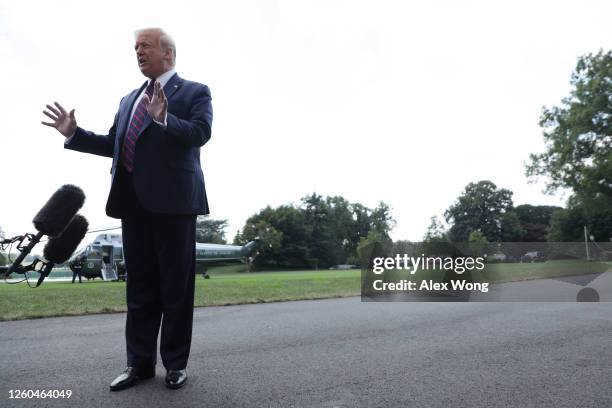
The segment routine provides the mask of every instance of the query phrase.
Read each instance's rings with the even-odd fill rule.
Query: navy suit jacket
[[[185,80],[174,74],[163,88],[168,101],[166,129],[151,120],[148,114],[136,143],[133,171],[133,182],[136,195],[143,208],[152,213],[179,214],[208,214],[209,210],[206,196],[204,180],[200,162],[200,149],[211,137],[212,113],[211,96],[209,88],[205,85]],[[137,97],[147,84],[146,81],[140,88],[133,91],[122,99],[113,124],[107,135],[98,135],[78,127],[73,137],[65,144],[65,148],[78,151],[112,158],[112,183],[105,211],[110,217],[121,218],[120,193],[116,181],[116,173],[124,138],[129,124],[132,108]]]

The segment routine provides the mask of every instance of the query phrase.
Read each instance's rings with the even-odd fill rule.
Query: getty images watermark
[[[486,266],[486,257],[454,257],[427,256],[423,254],[418,257],[396,254],[395,257],[374,257],[372,272],[377,275],[381,275],[387,270],[405,271],[410,275],[415,275],[419,270],[426,271],[442,271],[447,272],[451,271],[460,276],[467,272],[484,270]],[[485,293],[488,292],[489,282],[472,282],[465,279],[453,279],[448,282],[437,282],[431,279],[413,280],[402,279],[396,282],[386,282],[381,279],[373,281],[373,288],[378,291],[472,291],[477,290]]]
[[[428,243],[403,243],[401,247],[386,248],[376,243],[362,251],[362,301],[590,301],[612,301],[612,243],[576,242],[513,243],[509,242],[485,244],[453,243],[446,242]]]

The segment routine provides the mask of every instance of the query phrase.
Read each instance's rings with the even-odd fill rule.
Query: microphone
[[[71,220],[82,206],[86,197],[83,192],[79,187],[72,185],[64,185],[57,190],[35,216],[33,220],[34,227],[39,231],[35,236],[27,234],[21,238],[21,243],[27,237],[31,238],[29,244],[24,248],[17,247],[21,252],[15,261],[4,274],[7,278],[11,273],[16,272],[25,258],[31,251],[35,245],[39,242],[43,235],[47,235],[52,238],[57,237],[65,230]]]
[[[60,264],[68,260],[84,237],[87,232],[88,226],[87,220],[81,215],[77,213],[72,219],[62,234],[58,237],[50,239],[43,250],[44,257],[48,262],[42,271],[36,286],[38,287],[50,273],[55,264]]]
[[[83,192],[79,187],[72,185],[64,185],[57,190],[40,210],[33,219],[33,223],[36,229],[51,238],[60,236],[67,227],[71,220],[82,206],[86,197]]]

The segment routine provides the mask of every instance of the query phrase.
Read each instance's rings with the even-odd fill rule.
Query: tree
[[[447,237],[448,233],[442,223],[437,216],[432,216],[430,220],[430,224],[426,231],[425,235],[423,237],[423,242],[443,242],[448,240]]]
[[[352,203],[350,206],[350,210],[352,215],[353,221],[350,226],[349,234],[350,246],[356,253],[361,238],[366,238],[371,227],[369,209],[360,203]]]
[[[580,58],[570,80],[572,88],[568,97],[562,99],[560,105],[543,109],[540,120],[547,149],[543,153],[530,155],[531,162],[526,166],[526,173],[528,177],[548,176],[547,192],[552,192],[561,187],[569,188],[586,198],[595,198],[606,197],[612,200],[612,51],[604,53],[601,49],[597,54],[589,54]]]
[[[330,213],[329,213],[333,228],[335,232],[335,242],[337,246],[337,253],[340,259],[334,263],[348,262],[349,257],[356,257],[357,240],[352,235],[354,220],[350,202],[340,196],[326,197]]]
[[[522,226],[518,216],[515,211],[509,211],[501,214],[501,242],[518,242],[522,241],[525,231]]]
[[[259,234],[266,246],[266,239],[261,229],[270,229],[272,237],[278,244],[274,249],[269,248],[262,251],[256,262],[260,265],[320,268],[350,261],[357,262],[357,250],[359,243],[373,231],[380,235],[385,242],[390,242],[389,233],[395,223],[391,215],[389,206],[381,202],[374,209],[370,209],[359,203],[351,203],[340,196],[324,197],[314,193],[302,198],[300,206],[281,206],[277,208],[267,207],[248,219],[242,231],[237,235],[235,242],[240,243]]]
[[[553,206],[536,206],[527,204],[523,204],[515,207],[513,211],[517,214],[523,233],[521,241],[526,242],[545,242],[547,239],[548,230],[552,214],[557,210],[561,210],[561,207]]]
[[[550,228],[546,239],[551,242],[576,242],[584,239],[584,234],[583,230],[584,226],[584,221],[581,211],[574,209],[562,209],[555,211],[552,215]]]
[[[361,265],[364,266],[371,267],[373,259],[379,257],[388,257],[393,247],[393,242],[385,234],[375,229],[369,231],[367,236],[360,239],[357,250]]]
[[[310,261],[316,269],[321,265],[331,265],[339,263],[343,254],[342,239],[345,234],[341,225],[334,220],[330,202],[314,192],[312,195],[302,198],[303,208],[306,223],[310,228],[311,233],[309,239]]]
[[[198,216],[196,223],[196,242],[205,243],[226,244],[225,235],[225,229],[228,225],[228,219],[218,220],[211,219],[204,216]]]
[[[283,234],[275,228],[267,221],[263,219],[257,220],[254,215],[247,222],[244,227],[242,232],[238,233],[234,240],[234,245],[243,245],[257,237],[261,239],[262,244],[258,250],[259,254],[256,259],[256,263],[261,264],[266,264],[273,263],[279,258],[279,254],[283,238]]]
[[[370,219],[370,227],[375,230],[379,232],[383,236],[385,240],[390,240],[389,236],[389,232],[393,229],[396,223],[391,214],[390,207],[385,203],[381,201],[371,212]]]
[[[309,245],[309,239],[311,231],[305,220],[304,214],[300,209],[290,205],[284,205],[277,208],[267,207],[248,219],[239,238],[238,242],[254,238],[253,232],[261,235],[264,246],[275,245],[272,249],[262,250],[256,261],[257,264],[265,264],[277,266],[304,267],[311,267],[311,259]],[[267,230],[267,234],[261,234]]]
[[[456,242],[463,242],[467,241],[472,231],[481,231],[489,240],[497,242],[502,240],[502,215],[512,209],[512,191],[505,189],[499,189],[492,181],[484,180],[476,183],[469,183],[462,194],[457,200],[445,213],[445,219],[451,226],[449,233],[450,240]]]
[[[550,223],[550,229],[547,237],[549,241],[564,241],[575,242],[584,240],[584,226],[588,227],[589,235],[593,235],[595,241],[608,241],[612,239],[612,212],[609,207],[605,206],[600,202],[607,201],[605,198],[581,200],[579,196],[575,195],[568,200],[567,209],[559,209],[553,212]]]
[[[549,206],[541,205],[537,206],[526,204],[515,206],[513,211],[516,213],[520,221],[523,223],[539,224],[548,225],[550,221],[551,216],[554,211],[561,208],[556,206]]]
[[[479,230],[475,230],[470,232],[468,239],[470,252],[471,252],[473,256],[478,256],[482,255],[489,242],[486,236]]]

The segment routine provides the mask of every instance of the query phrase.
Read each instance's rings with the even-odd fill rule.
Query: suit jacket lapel
[[[164,92],[169,102],[172,96],[181,86],[183,82],[183,80],[175,73],[169,80],[164,87]]]

